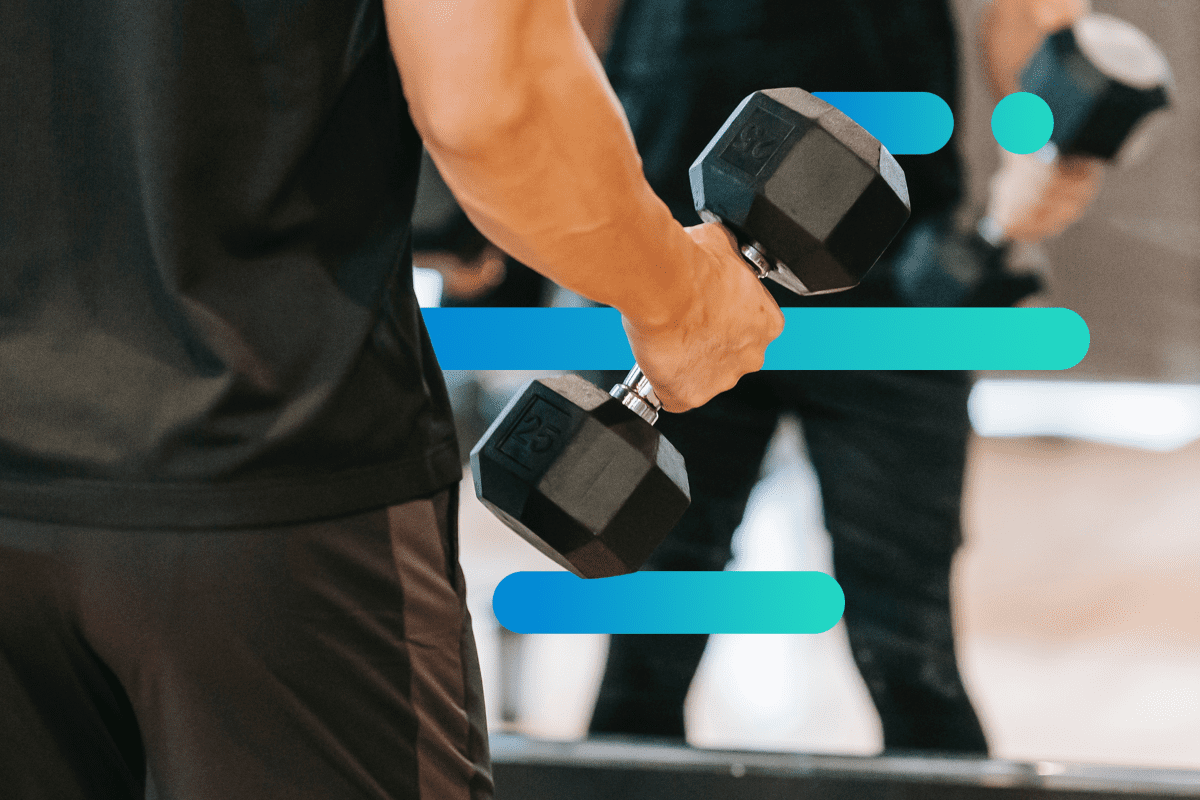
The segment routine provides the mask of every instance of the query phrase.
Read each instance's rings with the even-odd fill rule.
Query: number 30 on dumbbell
[[[691,499],[682,455],[653,427],[662,406],[638,367],[609,393],[574,375],[530,382],[519,392],[470,453],[477,496],[499,518],[554,561],[583,577],[607,577],[636,571],[680,519]],[[696,208],[705,221],[719,221],[735,235],[743,257],[761,278],[771,278],[799,295],[833,292],[855,287],[907,221],[910,209],[904,173],[881,143],[831,105],[801,90],[788,88],[756,92],[741,103],[689,170]]]

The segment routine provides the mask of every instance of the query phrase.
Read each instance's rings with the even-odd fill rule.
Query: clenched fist
[[[680,412],[702,405],[716,395],[733,387],[744,374],[759,370],[763,366],[766,347],[783,332],[784,315],[755,274],[738,253],[733,237],[721,224],[709,223],[686,229],[693,244],[692,295],[674,320],[654,327],[640,326],[625,318],[625,329],[638,363],[667,411]]]
[[[991,180],[989,198],[988,215],[1004,232],[1008,239],[1023,242],[1038,242],[1059,234],[1083,215],[1098,193],[1104,173],[1104,164],[1100,160],[1086,157],[1064,157],[1046,163],[1035,154],[1019,155],[1002,151],[1002,167]]]

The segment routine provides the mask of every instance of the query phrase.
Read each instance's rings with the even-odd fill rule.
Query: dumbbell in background
[[[992,133],[1003,149],[1017,155],[994,180],[1015,208],[1041,195],[1062,158],[1131,163],[1147,149],[1159,111],[1168,108],[1171,71],[1165,56],[1149,37],[1127,22],[1105,14],[1091,14],[1070,27],[1049,36],[1032,56],[1019,77],[1023,91],[1004,97],[992,114]],[[905,301],[914,306],[1009,306],[1042,288],[1041,276],[1033,272],[1011,272],[1008,268],[1010,238],[1006,221],[991,209],[964,217],[950,212],[917,222],[894,259],[895,286]]]

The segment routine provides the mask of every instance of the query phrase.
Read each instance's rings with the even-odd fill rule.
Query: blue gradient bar
[[[618,311],[610,308],[423,308],[422,312],[441,368],[465,370],[541,370],[630,369],[634,360]]]
[[[1087,353],[1091,339],[1086,323],[1074,311],[1058,308],[787,308],[785,332],[768,348],[764,368],[775,370],[1066,370],[1078,364]],[[617,311],[609,308],[428,308],[422,310],[442,369],[468,370],[626,370],[635,363]]]
[[[835,626],[844,611],[844,593],[832,576],[818,572],[664,572],[650,571],[609,578],[587,580],[568,572],[517,572],[502,580],[493,594],[493,610],[501,625],[517,633],[821,633]]]
[[[936,152],[946,145],[954,131],[954,116],[948,104],[937,95],[926,92],[814,92],[815,96],[833,105],[863,127],[877,139],[894,155],[921,155]]]

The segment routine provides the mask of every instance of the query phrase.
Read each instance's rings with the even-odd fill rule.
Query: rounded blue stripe
[[[517,572],[504,578],[493,593],[493,612],[504,627],[516,633],[821,633],[835,626],[844,611],[844,593],[832,576],[818,572],[661,572],[653,571],[600,579],[585,580],[567,572]]]
[[[954,116],[949,106],[940,96],[927,92],[814,92],[816,96],[836,107],[874,136],[894,155],[921,155],[936,152],[947,144],[954,130]]]
[[[422,311],[439,363],[443,369],[536,370],[600,369],[629,369],[635,362],[617,310],[607,308],[429,308]]]
[[[767,349],[765,370],[1065,370],[1078,364],[1087,353],[1091,337],[1085,321],[1071,310],[1056,308],[785,308],[785,332]],[[609,308],[429,308],[423,313],[439,362],[443,369],[534,370],[623,370],[632,366],[634,360],[617,311]]]

